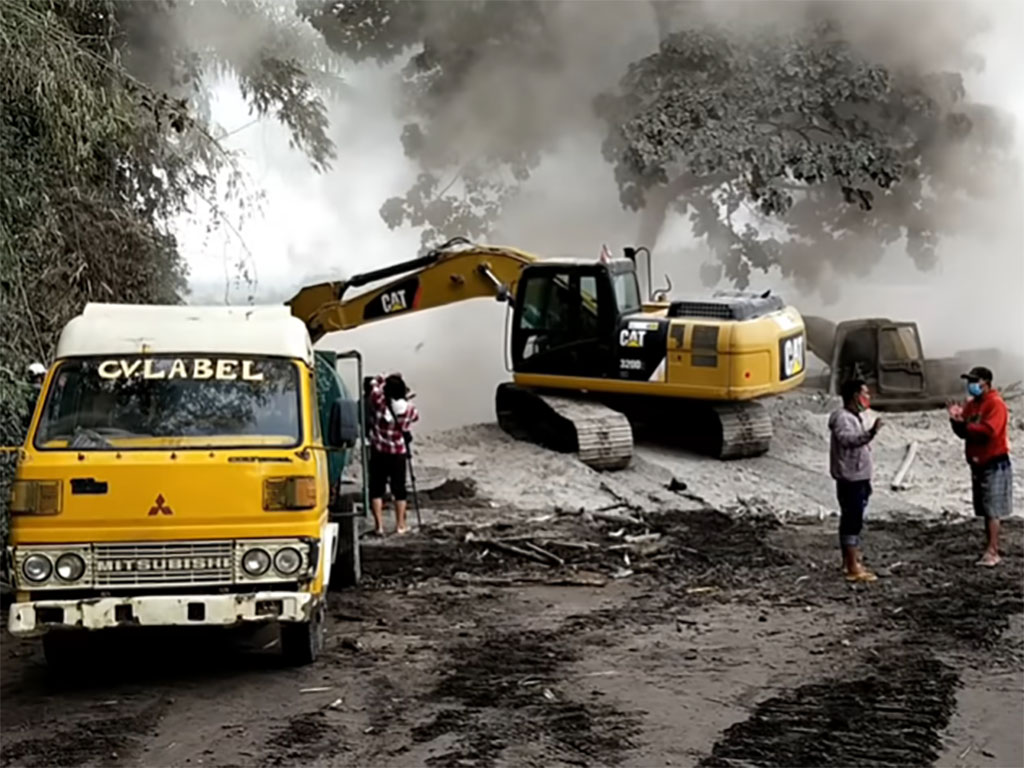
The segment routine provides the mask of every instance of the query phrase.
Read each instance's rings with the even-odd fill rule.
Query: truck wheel
[[[350,514],[338,519],[338,546],[336,559],[332,566],[330,586],[342,588],[353,587],[359,584],[361,573],[359,531],[359,518]]]
[[[53,670],[62,672],[67,671],[80,664],[84,647],[83,638],[77,636],[78,632],[66,631],[49,631],[42,638],[43,651],[48,667]]]
[[[282,656],[286,666],[303,666],[313,663],[318,657],[323,646],[325,625],[324,617],[325,611],[322,603],[314,611],[310,621],[301,623],[283,622],[280,625]]]

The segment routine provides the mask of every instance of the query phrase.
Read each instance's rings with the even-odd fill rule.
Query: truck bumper
[[[76,600],[44,600],[12,604],[9,611],[8,630],[14,636],[40,635],[51,629],[98,629],[133,626],[236,626],[247,623],[276,621],[305,622],[310,620],[319,597],[311,593],[284,591],[268,591],[248,594],[111,597]]]

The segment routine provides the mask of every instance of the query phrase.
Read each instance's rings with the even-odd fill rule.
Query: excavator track
[[[764,406],[756,402],[747,401],[710,406],[717,417],[720,430],[720,440],[717,446],[717,457],[722,459],[744,458],[765,454],[769,449],[773,431],[770,413]]]
[[[625,468],[631,461],[633,450],[632,428],[626,416],[618,411],[596,402],[568,397],[542,394],[510,383],[499,385],[496,396],[496,406],[499,425],[512,437],[537,443],[554,450],[567,453],[575,452],[583,463],[597,470],[613,470]]]

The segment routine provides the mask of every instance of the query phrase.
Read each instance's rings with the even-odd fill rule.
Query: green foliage
[[[25,380],[29,361],[50,362],[60,328],[88,302],[178,303],[186,292],[186,271],[169,223],[200,204],[209,229],[235,226],[224,217],[224,203],[249,204],[259,201],[232,156],[220,147],[204,114],[206,72],[235,73],[255,113],[274,114],[291,129],[295,145],[306,152],[315,168],[326,168],[334,154],[321,93],[336,94],[341,86],[332,57],[309,27],[269,3],[211,2],[177,4],[160,0],[134,4],[107,0],[0,0],[0,245],[0,294],[3,330],[0,357],[0,445],[20,445],[34,397]],[[217,47],[217,30],[247,33],[244,45],[228,34]],[[6,493],[0,481],[0,497],[6,506]],[[311,62],[309,77],[302,67]]]
[[[779,266],[784,274],[813,282],[828,262],[841,271],[868,272],[887,246],[904,239],[907,251],[921,269],[932,266],[949,199],[967,191],[970,182],[965,167],[948,163],[952,153],[970,147],[972,175],[990,174],[1000,164],[1002,144],[992,132],[993,115],[967,102],[961,75],[947,72],[890,71],[858,54],[835,25],[825,23],[784,35],[766,29],[747,37],[714,28],[690,29],[667,36],[657,52],[631,65],[616,93],[599,96],[594,106],[609,128],[603,154],[614,166],[623,205],[636,210],[645,206],[653,189],[661,204],[672,203],[689,214],[695,236],[705,238],[731,282],[747,286],[751,271]],[[653,246],[656,227],[645,233]],[[706,273],[711,280],[721,276],[721,270]]]

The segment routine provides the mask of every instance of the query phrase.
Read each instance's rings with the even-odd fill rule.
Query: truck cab
[[[136,626],[238,626],[272,622],[280,624],[282,654],[292,663],[311,663],[321,648],[326,596],[338,544],[338,524],[330,520],[331,451],[351,448],[359,432],[355,407],[335,388],[331,408],[319,407],[316,360],[306,328],[284,307],[237,307],[90,305],[64,328],[21,451],[11,495],[10,564],[15,592],[7,629],[14,635],[42,635],[47,658],[53,663],[70,651],[80,631]]]

